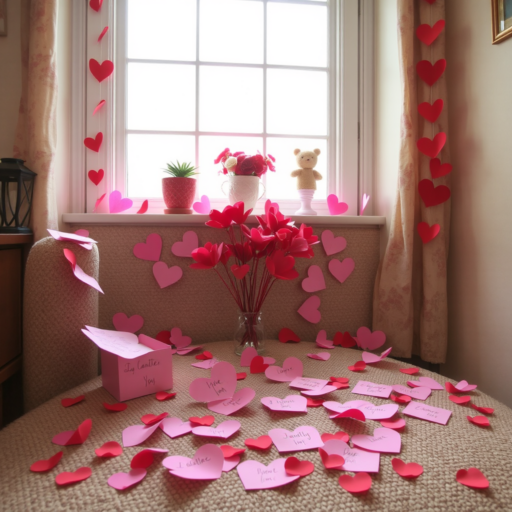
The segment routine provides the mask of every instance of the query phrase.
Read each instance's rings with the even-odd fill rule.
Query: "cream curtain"
[[[416,74],[416,63],[421,60],[428,60],[433,64],[438,60],[445,57],[445,34],[444,30],[430,47],[417,40],[415,30],[421,24],[434,25],[437,21],[444,18],[446,0],[436,0],[431,4],[426,1],[398,0],[398,32],[402,95],[402,102],[399,165],[396,202],[391,222],[388,244],[377,274],[374,292],[373,317],[373,329],[385,331],[389,345],[393,347],[393,356],[410,358],[412,354],[420,355],[423,360],[433,363],[444,363],[447,344],[447,263],[450,222],[450,200],[440,205],[426,208],[418,195],[418,182],[422,179],[432,179],[430,173],[430,158],[418,152],[416,141],[422,137],[433,138],[438,132],[446,132],[449,141],[447,108],[446,73],[431,87],[424,83]],[[424,120],[417,112],[418,104],[425,101],[432,103],[440,97],[444,102],[443,112],[434,124]],[[441,228],[439,235],[429,243],[423,244],[416,231],[416,226],[421,220],[431,225],[437,223]],[[438,157],[442,163],[451,162],[447,143]],[[434,180],[435,185],[449,185],[450,175]]]
[[[34,232],[35,241],[47,236],[46,228],[58,228],[58,223],[55,184],[56,112],[57,97],[56,46],[57,0],[21,0],[21,48],[22,70],[22,87],[18,121],[13,153],[15,157],[26,160],[26,165],[37,174],[35,181],[31,220],[31,227]]]

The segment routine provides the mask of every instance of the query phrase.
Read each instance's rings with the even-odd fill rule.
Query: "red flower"
[[[245,233],[247,237],[251,240],[254,251],[261,251],[265,250],[269,243],[273,241],[275,238],[274,234],[269,235],[265,235],[260,231],[261,229],[252,228],[249,235]]]
[[[291,218],[285,218],[283,214],[275,207],[270,207],[268,213],[264,216],[257,216],[258,221],[264,230],[268,230],[273,233],[274,233],[283,228],[290,228]]]
[[[218,164],[221,160],[225,161],[231,154],[229,148],[226,148],[223,152],[222,151],[214,161],[215,164]]]
[[[226,228],[230,226],[232,222],[232,217],[231,212],[232,206],[227,205],[222,212],[216,210],[212,210],[209,215],[210,221],[206,222],[206,225],[212,227],[221,229],[222,228]]]
[[[242,155],[237,158],[237,168],[236,175],[256,176],[261,177],[267,170],[267,165],[266,161],[262,155],[259,154],[251,156]]]
[[[275,167],[273,163],[275,162],[275,159],[271,154],[267,155],[266,164],[267,162],[268,167],[271,171],[275,172]]]
[[[246,263],[252,259],[253,255],[252,249],[250,243],[246,242],[242,244],[240,243],[233,244],[229,244],[228,246],[231,252],[237,259],[243,263]]]
[[[222,256],[224,245],[223,243],[218,244],[212,244],[209,242],[207,242],[204,247],[198,248],[192,251],[192,258],[198,263],[191,264],[190,267],[197,269],[207,269],[214,268],[217,264]]]
[[[232,255],[232,253],[229,247],[225,244],[224,244],[222,253],[220,259],[220,260],[223,265],[226,265]]]
[[[293,256],[286,256],[282,250],[278,250],[266,258],[266,266],[271,275],[278,279],[287,280],[295,279],[299,274],[294,268],[295,260]]]
[[[232,219],[236,224],[241,225],[245,223],[248,217],[252,212],[252,208],[244,212],[244,202],[237,202],[232,206],[230,210],[230,214]]]

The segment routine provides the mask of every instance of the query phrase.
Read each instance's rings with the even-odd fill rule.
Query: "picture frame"
[[[491,0],[492,14],[492,44],[497,44],[510,37],[512,37],[512,0]]]
[[[7,9],[6,0],[0,0],[0,36],[7,36]]]

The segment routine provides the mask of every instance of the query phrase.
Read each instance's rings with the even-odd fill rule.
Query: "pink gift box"
[[[137,336],[131,333],[104,330],[87,326],[87,330],[82,329],[83,333],[101,349],[102,375],[102,383],[104,388],[120,402],[166,390],[171,390],[173,385],[172,368],[172,350],[170,346],[143,334]]]

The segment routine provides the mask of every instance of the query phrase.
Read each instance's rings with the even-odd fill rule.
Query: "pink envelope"
[[[165,458],[162,463],[165,467],[169,469],[171,474],[182,478],[194,480],[214,480],[221,477],[224,463],[224,456],[221,449],[217,446],[212,444],[205,444],[198,449],[192,458],[180,456],[173,456]]]
[[[289,386],[293,388],[304,390],[309,390],[313,391],[322,389],[328,384],[328,380],[310,378],[304,377],[297,377],[292,381],[290,382]]]
[[[423,404],[413,401],[412,400],[402,412],[405,415],[444,425],[446,425],[452,413],[452,411]]]
[[[309,426],[301,426],[296,428],[293,432],[282,428],[274,429],[268,431],[268,435],[271,437],[272,441],[280,453],[300,451],[315,449],[323,446],[323,442],[316,428]]]
[[[296,480],[301,477],[298,475],[289,475],[285,469],[286,458],[281,458],[273,461],[267,466],[256,461],[251,460],[245,461],[237,466],[237,471],[245,490],[269,489],[283,486]]]
[[[261,399],[261,403],[265,406],[274,411],[285,412],[308,412],[307,407],[307,399],[299,395],[289,395],[282,399],[274,397],[265,397]]]
[[[371,382],[365,381],[358,381],[357,385],[352,389],[352,393],[361,395],[370,396],[381,398],[389,398],[390,395],[393,389],[391,386],[376,384]]]
[[[255,395],[255,391],[251,388],[243,388],[236,392],[233,397],[228,399],[209,402],[207,406],[210,411],[219,413],[220,414],[228,416],[238,411],[250,403],[253,399]]]
[[[395,385],[391,388],[397,393],[409,396],[418,400],[425,400],[429,397],[431,393],[431,389],[426,387],[422,387],[410,388],[406,386],[400,385]]]
[[[302,377],[303,371],[303,364],[301,360],[295,357],[289,357],[283,363],[282,367],[276,366],[271,366],[266,369],[265,372],[266,377],[272,380],[279,382],[289,382],[293,381],[296,377]]]
[[[380,453],[363,450],[356,448],[350,448],[348,444],[340,440],[335,439],[327,441],[322,448],[330,455],[336,454],[342,456],[345,460],[344,465],[337,469],[350,472],[362,472],[375,473],[379,472],[380,457]]]

